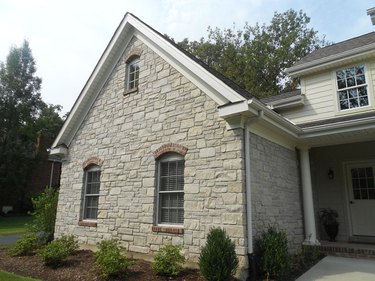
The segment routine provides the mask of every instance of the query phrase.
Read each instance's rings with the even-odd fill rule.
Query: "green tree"
[[[307,54],[316,49],[328,44],[323,37],[318,37],[318,32],[308,26],[310,19],[306,14],[301,11],[297,12],[291,9],[283,13],[275,13],[269,25],[264,24],[259,26],[258,22],[254,27],[245,24],[242,30],[236,30],[234,27],[222,30],[218,28],[208,28],[208,39],[201,38],[199,41],[191,41],[185,39],[177,44],[202,60],[210,66],[234,81],[240,86],[259,97],[263,97],[277,94],[283,91],[295,89],[298,85],[298,80],[289,78],[286,73],[285,70]]]
[[[35,143],[37,136],[37,132],[47,125],[47,130],[51,131],[56,131],[56,127],[61,125],[61,121],[56,121],[58,118],[58,106],[48,106],[41,100],[41,84],[42,80],[36,74],[36,65],[28,42],[24,41],[21,47],[12,46],[4,64],[0,61],[0,175],[0,188],[2,204],[13,204],[17,201],[23,201],[24,193],[26,184],[31,171],[35,164],[36,159],[35,154]],[[55,123],[47,124],[48,117]]]

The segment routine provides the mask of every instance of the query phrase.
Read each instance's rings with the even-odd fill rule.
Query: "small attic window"
[[[357,108],[367,106],[369,105],[369,99],[366,80],[365,73],[365,67],[361,65],[336,71],[337,86],[338,92],[339,110],[345,110]]]
[[[139,57],[134,57],[131,61],[127,62],[127,74],[126,85],[126,89],[128,92],[134,90],[135,90],[138,88],[139,78]]]

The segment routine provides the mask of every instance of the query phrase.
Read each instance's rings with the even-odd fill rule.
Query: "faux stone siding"
[[[213,226],[224,227],[236,245],[236,250],[243,266],[245,259],[245,228],[242,146],[243,130],[226,131],[226,122],[219,118],[216,103],[139,40],[134,39],[129,46],[93,105],[69,147],[69,158],[63,163],[56,229],[56,236],[69,233],[76,235],[81,243],[92,245],[104,239],[117,238],[127,250],[139,253],[152,254],[166,244],[180,245],[189,261],[196,262],[209,230]],[[153,152],[162,146],[169,143],[182,145],[188,149],[185,157],[184,234],[174,234],[153,232],[152,228],[155,224],[156,190],[156,164]],[[85,161],[96,156],[102,161],[101,172],[101,183],[97,227],[79,226],[84,171],[82,166]],[[124,84],[126,68],[125,58],[132,48],[141,49],[139,91],[125,94]]]
[[[297,154],[296,152],[283,147],[254,134],[250,134],[251,156],[251,177],[252,199],[253,223],[254,228],[253,233],[256,238],[259,237],[262,232],[267,230],[269,226],[274,226],[279,229],[285,231],[292,251],[299,249],[303,240],[303,230],[302,209],[300,189],[299,170]]]

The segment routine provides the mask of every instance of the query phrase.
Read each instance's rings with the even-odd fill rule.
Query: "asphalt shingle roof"
[[[349,39],[329,46],[322,48],[316,50],[306,56],[293,65],[293,67],[297,66],[327,57],[341,53],[365,46],[371,44],[375,43],[375,31],[367,34]]]

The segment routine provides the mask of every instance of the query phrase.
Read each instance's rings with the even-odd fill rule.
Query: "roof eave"
[[[292,77],[298,77],[308,73],[314,72],[340,64],[344,64],[346,62],[350,60],[357,59],[371,55],[375,55],[375,43],[373,43],[362,47],[357,48],[344,52],[322,58],[298,65],[293,66],[287,69],[286,70],[288,74]]]

